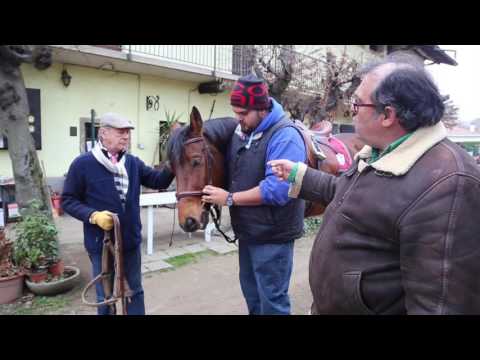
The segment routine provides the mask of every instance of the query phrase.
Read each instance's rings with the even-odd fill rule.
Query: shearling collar
[[[371,157],[372,148],[366,144],[355,156],[355,160],[360,159],[358,166],[358,171],[362,172],[366,167],[371,166],[375,169],[384,172],[390,173],[396,176],[400,176],[406,174],[422,155],[432,147],[446,137],[447,133],[443,124],[440,120],[436,125],[428,127],[420,128],[414,132],[411,136],[391,152],[369,165],[365,160]]]

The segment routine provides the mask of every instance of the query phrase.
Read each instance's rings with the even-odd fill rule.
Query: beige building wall
[[[159,121],[165,118],[165,109],[178,114],[183,113],[181,120],[188,121],[191,105],[197,106],[203,116],[207,120],[214,98],[216,102],[212,118],[232,115],[227,92],[214,96],[207,94],[200,95],[196,89],[199,83],[171,80],[154,76],[141,75],[96,69],[83,66],[65,65],[72,78],[70,86],[65,88],[60,79],[63,68],[62,64],[54,64],[46,71],[38,71],[30,65],[22,65],[26,88],[41,89],[41,122],[42,150],[37,151],[40,160],[43,164],[47,177],[56,177],[65,175],[73,159],[80,154],[81,142],[80,119],[90,118],[90,110],[94,109],[98,116],[106,112],[116,112],[127,116],[133,123],[136,128],[132,131],[131,153],[141,158],[146,164],[151,165],[154,157],[158,163],[158,153],[157,146]],[[8,150],[0,150],[0,176],[13,176]],[[146,96],[160,96],[158,111],[146,109]],[[77,136],[70,136],[70,127],[77,127]]]
[[[158,162],[158,152],[157,145],[159,121],[165,119],[165,109],[182,115],[181,121],[188,121],[192,105],[196,105],[206,120],[215,99],[215,106],[212,118],[233,115],[228,100],[228,91],[214,96],[207,94],[200,95],[197,90],[198,83],[185,81],[172,80],[151,75],[141,75],[74,65],[65,66],[72,78],[70,86],[66,88],[61,81],[61,73],[64,68],[62,64],[54,64],[46,71],[39,71],[27,64],[21,66],[27,88],[41,89],[41,122],[42,150],[38,151],[39,159],[44,166],[47,177],[58,177],[64,175],[73,159],[80,154],[80,149],[83,145],[80,120],[90,119],[90,110],[95,109],[97,116],[107,112],[118,112],[130,118],[136,128],[132,131],[131,152],[150,165]],[[368,45],[296,45],[296,50],[308,54],[318,54],[330,49],[340,55],[344,51],[361,62],[376,55],[369,50]],[[0,150],[0,176],[12,176],[11,162],[7,150]],[[160,97],[158,110],[146,109],[146,96]],[[77,127],[77,136],[70,136],[70,127]],[[341,119],[340,122],[349,122],[349,119]]]

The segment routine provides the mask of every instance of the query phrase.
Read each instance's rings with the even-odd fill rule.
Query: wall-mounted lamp
[[[72,76],[64,69],[61,74],[61,78],[62,82],[66,88],[67,87],[70,85],[70,84]]]

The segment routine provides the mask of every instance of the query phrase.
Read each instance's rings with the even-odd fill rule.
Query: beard
[[[242,124],[241,125],[241,129],[244,134],[249,135],[252,133],[254,129],[253,129]]]

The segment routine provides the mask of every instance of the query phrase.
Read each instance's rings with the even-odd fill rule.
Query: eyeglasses
[[[359,107],[371,107],[375,108],[377,106],[374,104],[364,104],[358,103],[355,101],[354,100],[351,104],[353,115],[356,115],[358,113],[359,109]]]

